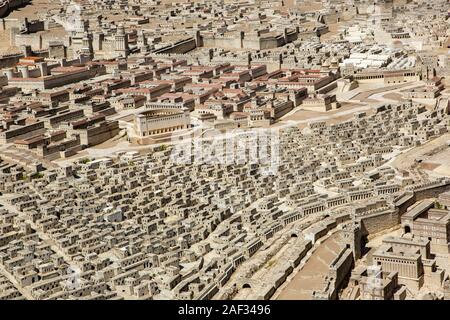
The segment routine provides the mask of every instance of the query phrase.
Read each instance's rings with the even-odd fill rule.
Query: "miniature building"
[[[450,211],[443,209],[438,209],[434,208],[436,202],[431,199],[429,200],[425,200],[417,204],[402,216],[402,222],[405,232],[409,232],[416,237],[427,239],[431,242],[432,251],[438,253],[442,252],[449,253]],[[445,201],[445,194],[442,199]]]
[[[185,130],[190,128],[190,119],[188,110],[166,109],[153,109],[153,110],[141,112],[134,116],[133,131],[142,142],[147,136],[156,136],[174,132],[180,130]]]

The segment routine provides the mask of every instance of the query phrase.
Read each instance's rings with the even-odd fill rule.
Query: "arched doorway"
[[[404,233],[407,234],[407,233],[411,233],[411,229],[410,226],[406,225],[405,225],[404,229]]]

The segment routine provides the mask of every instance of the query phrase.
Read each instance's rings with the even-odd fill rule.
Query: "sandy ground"
[[[0,55],[5,54],[17,52],[19,52],[17,49],[10,46],[10,35],[9,31],[0,31]]]
[[[84,150],[71,157],[63,159],[57,159],[53,161],[59,165],[63,165],[73,163],[74,161],[88,157],[89,158],[99,158],[111,156],[118,152],[124,151],[125,152],[130,152],[135,151],[144,153],[154,147],[156,145],[134,145],[126,141],[126,138],[114,138],[103,143],[90,148]]]
[[[362,92],[353,97],[352,100],[356,100],[363,101],[367,102],[369,97],[378,93],[382,93],[384,92],[396,90],[411,86],[414,83],[410,82],[406,82],[408,83],[403,83],[398,85],[386,86],[385,86],[371,90],[365,90]],[[364,89],[366,89],[362,86],[359,86]]]
[[[308,123],[318,121],[325,121],[329,124],[333,124],[349,120],[353,117],[355,113],[360,112],[365,112],[369,114],[373,112],[372,107],[363,104],[349,103],[343,103],[341,107],[337,109],[326,112],[319,112],[304,110],[297,110],[293,113],[284,117],[284,119],[274,126],[290,123],[292,124],[296,123],[301,129],[307,126]]]
[[[285,10],[287,10],[291,8],[297,8],[301,10],[302,11],[312,11],[319,10],[323,9],[322,3],[319,1],[307,0],[303,1],[293,0],[284,0],[283,2]]]
[[[382,96],[387,99],[394,100],[401,102],[402,102],[407,100],[403,98],[401,94],[396,92],[391,92],[393,93],[388,93]]]
[[[435,173],[446,176],[450,176],[450,148],[446,148],[444,151],[440,152],[437,154],[432,156],[426,160],[426,162],[421,163],[421,168],[425,169],[426,170],[432,171]]]
[[[325,116],[332,117],[337,115],[337,116],[343,111],[347,111],[355,109],[355,107],[360,107],[364,105],[362,104],[350,103],[344,103],[340,108],[325,112],[302,110],[300,109],[293,113],[293,114],[287,116],[282,120],[286,120],[290,121],[291,120],[296,121],[309,119],[315,117]]]
[[[435,173],[443,175],[450,176],[450,147],[444,148],[450,140],[450,133],[447,133],[423,145],[407,151],[399,155],[392,163],[393,166],[400,170],[408,170],[417,165],[415,160],[419,158],[423,159],[423,163],[419,165],[422,169],[427,170],[431,169]],[[435,150],[441,147],[445,149],[435,154],[433,154]],[[434,164],[436,165],[429,165]]]
[[[26,6],[21,8],[16,9],[10,12],[5,18],[12,19],[17,19],[21,20],[27,18],[30,20],[39,19],[39,15],[47,12],[53,9],[59,8],[60,4],[60,0],[32,0],[32,2]],[[5,53],[20,52],[18,49],[10,46],[10,30],[0,31],[0,55]]]
[[[39,14],[44,13],[52,9],[57,9],[60,5],[60,0],[33,0],[30,4],[24,7],[13,10],[6,18],[18,19],[22,19],[26,17],[30,20],[39,18]]]

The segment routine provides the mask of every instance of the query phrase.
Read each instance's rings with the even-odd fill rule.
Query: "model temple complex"
[[[91,299],[138,300],[337,300],[450,300],[450,8],[448,0],[236,0],[163,0],[35,1],[0,0],[0,300]]]

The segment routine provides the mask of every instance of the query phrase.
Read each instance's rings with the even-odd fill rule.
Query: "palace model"
[[[205,300],[209,299],[300,300],[450,300],[450,24],[447,0],[416,1],[412,0],[191,0],[9,1],[0,1],[0,299]]]

